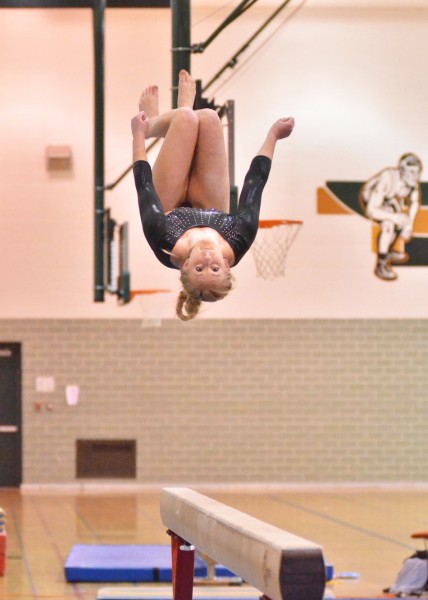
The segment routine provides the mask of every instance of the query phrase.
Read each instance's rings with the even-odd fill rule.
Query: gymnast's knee
[[[186,125],[186,126],[193,127],[197,128],[199,125],[199,121],[198,117],[193,109],[188,107],[180,107],[176,109],[174,119]]]
[[[217,126],[220,122],[219,116],[217,112],[210,108],[204,108],[196,111],[196,113],[201,124],[205,124]]]

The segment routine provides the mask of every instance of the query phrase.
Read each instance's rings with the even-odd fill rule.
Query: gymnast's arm
[[[292,132],[294,127],[294,118],[289,117],[279,119],[272,124],[260,149],[257,156],[253,160],[245,180],[238,207],[238,219],[243,220],[250,229],[247,234],[251,236],[250,247],[257,233],[262,192],[269,176],[271,165],[277,142],[282,139],[289,136]]]
[[[133,143],[132,147],[133,155],[133,167],[134,179],[137,192],[140,215],[144,233],[152,249],[158,250],[158,244],[162,236],[166,229],[166,220],[160,200],[153,185],[152,170],[147,160],[146,143],[146,139],[149,129],[149,120],[143,110],[141,111],[131,119],[131,127],[133,138]]]
[[[237,214],[238,221],[238,225],[246,239],[249,248],[254,240],[258,229],[259,217],[262,195],[263,190],[268,179],[271,167],[271,158],[265,155],[258,155],[252,161],[249,170],[246,175],[243,187],[240,195]]]
[[[159,250],[159,244],[166,230],[166,218],[159,198],[153,184],[151,167],[146,160],[138,160],[133,164],[133,169],[135,184],[138,196],[139,211],[144,233],[149,244],[154,249]]]

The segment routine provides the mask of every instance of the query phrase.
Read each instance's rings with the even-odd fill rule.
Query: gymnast
[[[224,298],[233,287],[232,267],[236,266],[252,244],[257,233],[262,192],[267,181],[277,140],[290,136],[294,126],[294,119],[290,117],[277,120],[271,127],[245,178],[236,215],[229,215],[230,189],[227,157],[222,124],[217,113],[211,109],[193,110],[196,88],[195,82],[186,70],[179,72],[177,107],[159,115],[158,86],[149,86],[142,93],[139,103],[139,112],[131,121],[133,140],[133,170],[144,234],[155,255],[163,265],[180,270],[183,288],[177,299],[176,314],[181,320],[190,320],[198,314],[202,301],[213,302]],[[146,140],[151,137],[165,138],[152,169],[147,161]]]

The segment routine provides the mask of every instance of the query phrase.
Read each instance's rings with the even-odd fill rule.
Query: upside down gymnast
[[[229,215],[230,189],[227,157],[222,126],[218,114],[212,109],[193,110],[196,88],[195,82],[186,70],[182,70],[179,75],[177,108],[159,115],[158,86],[150,86],[143,91],[139,104],[139,112],[131,121],[133,140],[133,169],[143,230],[146,238],[155,255],[163,265],[180,270],[183,288],[178,297],[176,309],[177,316],[183,320],[192,319],[198,314],[202,301],[213,302],[224,298],[234,285],[230,269],[237,264],[249,249],[257,233],[262,193],[268,178],[276,142],[290,135],[294,127],[294,119],[290,117],[277,120],[271,127],[245,178],[236,215]],[[149,137],[163,137],[164,141],[152,169],[147,161],[145,142]]]

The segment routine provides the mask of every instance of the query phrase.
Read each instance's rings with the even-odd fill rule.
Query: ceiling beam
[[[2,0],[0,4],[0,8],[94,8],[94,0]],[[106,0],[106,8],[169,8],[170,4],[169,0]]]

